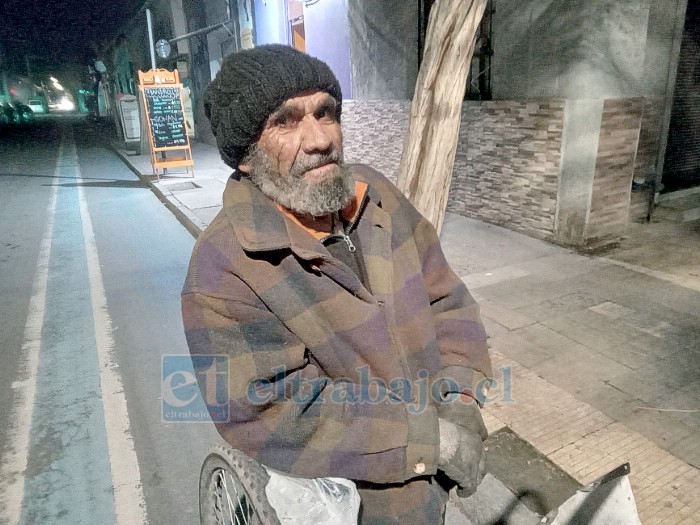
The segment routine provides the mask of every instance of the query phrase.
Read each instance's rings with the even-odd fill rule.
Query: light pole
[[[156,68],[156,61],[154,49],[154,42],[152,22],[152,17],[150,8],[146,10],[147,22],[149,41],[149,48],[151,60],[151,65],[153,70],[157,69]]]

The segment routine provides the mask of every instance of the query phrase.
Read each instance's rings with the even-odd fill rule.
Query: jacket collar
[[[257,252],[290,248],[301,257],[307,259],[318,257],[323,250],[319,237],[305,228],[290,214],[282,212],[273,201],[266,196],[247,178],[236,179],[230,177],[223,195],[223,210],[231,224],[241,245],[246,251]],[[353,170],[356,186],[356,192],[354,200],[343,212],[344,218],[354,224],[362,215],[364,208],[363,203],[367,199],[376,204],[380,203],[379,193],[368,185],[361,175]]]

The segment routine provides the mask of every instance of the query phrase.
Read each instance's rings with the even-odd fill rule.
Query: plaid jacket
[[[366,166],[355,165],[352,169],[359,188],[366,188],[344,214],[352,215],[366,269],[369,291],[349,268],[331,256],[320,240],[279,209],[247,180],[230,179],[224,193],[224,208],[196,242],[182,296],[183,321],[191,354],[224,354],[229,356],[230,421],[216,426],[227,443],[275,469],[306,477],[336,476],[373,484],[390,484],[394,499],[431,508],[431,475],[436,474],[439,444],[435,389],[471,391],[478,381],[491,374],[486,339],[475,301],[446,262],[433,227],[386,178]]]

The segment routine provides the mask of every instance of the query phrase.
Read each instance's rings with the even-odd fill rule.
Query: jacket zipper
[[[348,225],[347,233],[350,232],[354,228],[356,223],[359,218],[363,213],[367,203],[369,199],[368,195],[365,194],[356,217],[357,217],[356,221]],[[347,244],[349,252],[353,253],[356,252],[356,248],[352,242],[348,234],[344,231],[340,235],[345,243]]]
[[[345,233],[341,233],[343,234],[340,234],[345,243],[347,244],[349,252],[353,253],[356,252],[356,248],[352,242],[351,238]]]

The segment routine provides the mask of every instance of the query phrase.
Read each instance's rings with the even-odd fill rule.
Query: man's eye
[[[320,117],[321,119],[335,121],[337,118],[337,113],[336,108],[332,107],[325,107],[321,112]]]
[[[291,127],[293,125],[294,121],[295,120],[288,116],[284,117],[282,117],[277,120],[276,124],[278,127],[285,128]]]
[[[278,116],[274,121],[274,125],[279,128],[284,129],[289,129],[294,127],[298,124],[299,118],[295,115],[290,113],[286,113]]]

